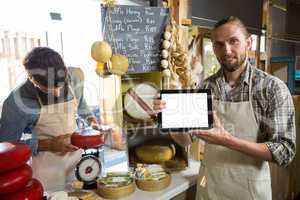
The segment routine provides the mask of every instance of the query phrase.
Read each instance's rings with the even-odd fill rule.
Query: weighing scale
[[[96,130],[92,128],[87,126],[83,122],[79,122],[80,127],[79,131],[73,133],[71,137],[71,142],[73,145],[83,149],[84,153],[83,152],[82,157],[76,166],[75,173],[77,179],[83,182],[83,189],[97,189],[97,179],[103,174],[104,170],[104,152],[103,148],[104,142],[104,134],[100,130]]]

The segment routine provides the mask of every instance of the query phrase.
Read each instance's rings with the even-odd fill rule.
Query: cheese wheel
[[[6,142],[2,142],[4,143],[0,143],[0,173],[6,171],[17,168],[23,165],[29,160],[31,155],[31,151],[28,145],[24,144],[14,144]]]
[[[26,164],[25,165],[15,169],[1,173],[0,176],[0,195],[17,191],[25,187],[25,186],[32,177],[32,171],[31,167]]]
[[[73,133],[71,136],[71,144],[78,147],[79,148],[92,148],[97,147],[102,144],[104,144],[104,135],[99,132],[98,134],[92,135],[84,135],[80,133]]]
[[[151,118],[153,114],[153,101],[156,96],[158,92],[158,90],[153,84],[144,83],[136,85],[136,87],[130,88],[125,95],[124,100],[124,107],[127,113],[133,118],[142,120],[146,120]]]
[[[135,184],[132,182],[126,185],[120,186],[115,187],[107,186],[100,182],[98,182],[97,185],[97,189],[100,196],[109,199],[118,199],[123,198],[130,195],[131,194],[135,191]]]
[[[81,200],[101,200],[103,199],[98,196],[98,195],[91,192],[81,191],[76,191],[72,192],[69,192],[68,194],[69,198],[74,197],[76,197],[80,199]]]
[[[23,189],[15,193],[11,193],[7,195],[1,196],[1,200],[37,200],[41,200],[43,196],[43,188],[41,184],[38,180],[34,179],[31,179]]]
[[[138,188],[142,190],[151,192],[158,191],[162,190],[166,188],[170,185],[171,181],[171,176],[172,175],[168,174],[166,176],[158,180],[148,180],[136,179],[136,184]]]
[[[145,163],[152,164],[157,164],[162,163],[171,159],[172,159],[175,154],[174,151],[173,147],[169,146],[171,145],[166,145],[152,144],[154,145],[149,144],[146,144],[136,147],[135,152],[138,159]]]

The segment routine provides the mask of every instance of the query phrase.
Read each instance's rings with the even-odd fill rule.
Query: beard
[[[246,54],[245,54],[240,57],[241,58],[233,57],[225,56],[219,59],[218,59],[220,64],[222,68],[229,72],[233,72],[240,68],[245,61],[247,57]],[[233,62],[228,62],[227,58],[228,59],[235,59],[235,61]]]

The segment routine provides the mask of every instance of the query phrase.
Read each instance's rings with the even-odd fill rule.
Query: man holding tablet
[[[221,66],[220,70],[214,75],[205,80],[201,87],[212,91],[214,108],[213,119],[213,127],[209,129],[190,130],[188,134],[171,134],[176,142],[186,145],[191,142],[189,135],[200,138],[206,141],[204,159],[201,165],[197,188],[197,199],[220,199],[237,200],[244,199],[267,200],[272,199],[270,172],[268,162],[274,162],[281,166],[287,166],[292,160],[296,151],[295,140],[295,113],[292,98],[284,82],[252,66],[248,61],[247,52],[251,46],[252,41],[244,24],[237,17],[230,17],[217,22],[212,31],[212,39],[214,52]],[[154,100],[154,108],[155,112],[163,112],[168,102],[160,100]]]

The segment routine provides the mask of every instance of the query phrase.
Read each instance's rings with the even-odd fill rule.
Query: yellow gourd
[[[112,65],[111,66],[111,72],[118,75],[122,75],[126,73],[128,70],[129,62],[127,57],[123,55],[119,54],[116,54],[112,56],[111,61]]]
[[[110,71],[110,67],[111,63],[109,62],[107,63],[97,62],[95,72],[96,70],[96,73],[100,76],[108,75],[111,74]]]
[[[109,61],[112,55],[112,49],[108,42],[102,41],[97,41],[95,42],[94,42],[91,48],[91,55],[92,57],[95,61],[105,63]]]

